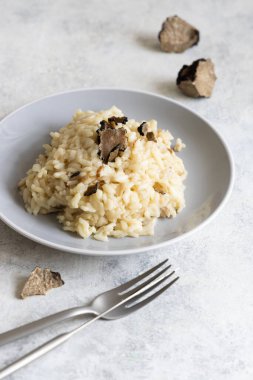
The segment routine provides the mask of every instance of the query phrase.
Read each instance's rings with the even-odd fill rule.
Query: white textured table
[[[51,93],[80,87],[113,86],[141,89],[156,92],[180,101],[210,120],[228,141],[235,159],[236,179],[232,197],[218,218],[203,230],[169,248],[135,256],[112,258],[90,258],[55,251],[27,240],[0,223],[0,332],[64,308],[86,303],[92,296],[125,280],[152,263],[169,256],[173,265],[178,268],[181,279],[177,285],[153,304],[128,318],[110,323],[100,322],[35,363],[13,375],[11,379],[26,380],[58,379],[127,380],[137,379],[150,380],[251,380],[253,376],[253,250],[252,195],[253,157],[252,153],[253,131],[253,85],[252,81],[253,41],[252,36],[253,4],[251,0],[225,1],[148,0],[130,1],[34,0],[20,1],[19,0],[0,1],[0,71],[1,75],[0,118],[24,104]],[[213,96],[210,100],[195,100],[182,96],[175,86],[175,79],[180,66],[202,57],[211,57],[215,63],[218,78]],[[177,14],[199,27],[201,34],[200,44],[182,54],[172,55],[159,52],[156,36],[164,17]],[[26,276],[37,265],[60,271],[66,283],[64,287],[52,291],[45,297],[34,297],[21,302],[16,296]],[[0,348],[0,368],[71,324],[66,324]]]

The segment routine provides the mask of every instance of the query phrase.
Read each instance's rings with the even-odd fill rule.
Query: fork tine
[[[175,271],[172,272],[167,274],[166,274],[163,276],[162,276],[155,281],[150,281],[150,285],[148,282],[146,289],[144,287],[144,290],[142,291],[140,286],[140,290],[139,290],[137,295],[135,296],[131,302],[127,302],[126,305],[126,307],[130,307],[129,305],[135,302],[140,298],[141,298],[147,294],[151,293],[150,292],[161,284],[175,273]]]
[[[115,291],[122,292],[126,290],[132,286],[136,284],[143,279],[152,273],[165,264],[168,260],[169,259],[164,260],[164,261],[153,267],[147,271],[131,280],[123,284],[118,287],[114,288]]]
[[[162,288],[155,293],[141,301],[136,304],[128,306],[130,304],[126,304],[124,309],[124,313],[127,314],[134,312],[139,309],[145,306],[156,298],[164,292],[176,282],[179,278],[180,277],[177,277],[174,279]],[[135,298],[137,299],[144,294],[149,292],[147,291],[144,293],[142,293],[139,297]],[[154,285],[153,289],[155,287]]]
[[[125,298],[137,292],[142,288],[150,283],[159,277],[167,271],[171,266],[170,264],[153,276],[146,281],[140,284],[139,286],[135,287],[131,290],[120,294],[122,294],[124,298]],[[173,270],[172,275],[174,272]]]

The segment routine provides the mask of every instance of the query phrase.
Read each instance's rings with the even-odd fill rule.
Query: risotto
[[[132,119],[128,120],[119,109],[115,107],[101,112],[86,111],[88,112],[77,111],[68,125],[56,132],[51,132],[51,143],[43,145],[44,153],[40,154],[35,163],[20,182],[19,186],[27,211],[33,215],[55,213],[64,230],[78,233],[83,239],[92,236],[98,240],[106,241],[109,236],[118,238],[127,236],[136,237],[143,235],[153,235],[156,220],[160,217],[175,217],[185,206],[183,181],[186,177],[186,172],[182,160],[176,155],[175,151],[180,151],[184,145],[179,138],[173,146],[173,137],[169,132],[158,128],[155,120],[137,122]]]

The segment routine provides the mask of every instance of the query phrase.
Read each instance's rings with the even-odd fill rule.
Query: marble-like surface
[[[253,378],[253,281],[252,186],[253,98],[252,73],[253,49],[253,4],[251,0],[200,1],[174,0],[168,1],[140,0],[116,1],[46,0],[0,1],[0,71],[1,75],[0,118],[23,104],[54,92],[81,87],[114,86],[148,90],[176,99],[209,119],[228,141],[235,159],[236,179],[231,199],[217,219],[191,237],[169,248],[135,256],[112,258],[91,258],[59,252],[39,245],[23,238],[0,222],[0,332],[59,310],[88,302],[93,296],[125,280],[151,264],[168,256],[181,277],[180,282],[154,303],[128,318],[109,323],[99,322],[51,353],[10,377],[16,380],[68,379],[119,380],[141,379],[150,380],[249,380]],[[175,86],[175,78],[182,65],[202,57],[211,57],[215,63],[218,79],[212,99],[197,100],[184,97]],[[200,28],[201,44],[181,54],[173,55],[162,53],[158,47],[156,35],[165,16],[177,14]],[[36,265],[60,271],[66,283],[63,287],[52,291],[45,297],[35,297],[22,301],[16,296],[24,279]],[[4,347],[0,347],[0,368],[60,331],[81,321],[59,326]]]

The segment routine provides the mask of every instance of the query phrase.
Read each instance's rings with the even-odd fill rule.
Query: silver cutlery
[[[177,281],[179,277],[173,279],[166,283],[164,282],[174,275],[174,271],[169,271],[171,264],[162,268],[169,260],[165,260],[142,274],[131,280],[96,297],[90,305],[86,307],[77,307],[65,310],[1,334],[0,335],[0,345],[2,345],[51,325],[57,322],[79,315],[92,314],[94,317],[80,326],[66,333],[61,334],[52,339],[29,353],[11,364],[0,371],[0,380],[7,376],[38,358],[58,346],[83,329],[100,318],[110,320],[121,318],[137,310],[146,305],[161,294]],[[162,287],[158,286],[164,283]]]

